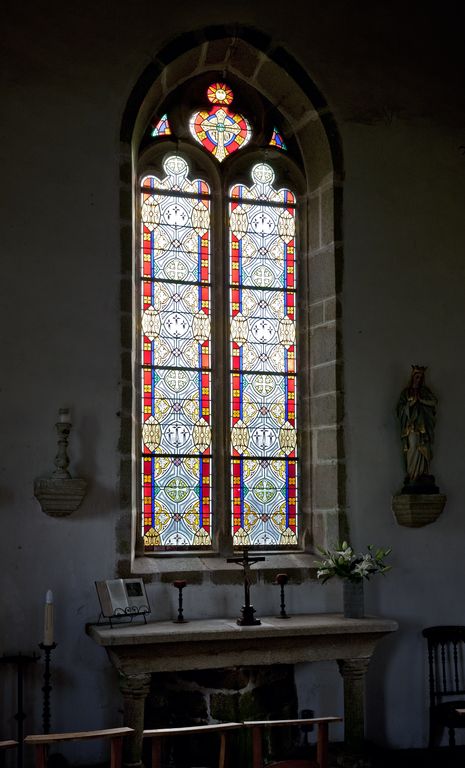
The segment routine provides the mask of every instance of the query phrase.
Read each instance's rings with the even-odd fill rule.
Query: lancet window
[[[244,97],[236,109],[235,88],[219,80],[207,83],[201,104],[179,111],[172,100],[153,117],[147,132],[140,179],[139,324],[139,417],[140,523],[146,552],[220,550],[222,545],[281,551],[299,547],[299,476],[298,395],[299,383],[298,302],[298,200],[292,183],[291,160],[281,161],[287,149],[280,126],[270,119],[260,121]]]

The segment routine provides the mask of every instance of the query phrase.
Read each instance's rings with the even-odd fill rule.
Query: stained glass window
[[[146,136],[144,162],[155,163],[141,180],[141,255],[140,354],[141,358],[140,457],[142,534],[146,551],[216,549],[231,536],[234,547],[276,548],[295,547],[299,544],[298,490],[296,332],[296,200],[292,191],[275,182],[275,171],[268,162],[249,163],[250,180],[234,184],[227,193],[221,178],[224,166],[214,169],[214,163],[228,160],[228,179],[234,178],[235,153],[249,144],[273,157],[268,148],[287,150],[282,134],[258,98],[251,100],[246,88],[238,85],[236,97],[230,85],[218,78],[205,89],[205,80],[194,81],[188,102],[203,105],[182,124],[183,109],[170,112],[167,101],[152,118]],[[218,310],[212,349],[211,318],[212,291]],[[247,168],[245,152],[238,166],[240,174]],[[271,137],[267,146],[260,143],[264,134]],[[206,152],[193,151],[193,144],[201,145]],[[252,129],[256,121],[261,127],[256,136]],[[209,167],[212,174],[213,192],[208,182]],[[201,93],[205,94],[209,105],[205,108]],[[212,406],[218,420],[212,424]],[[258,103],[258,113],[248,120]]]
[[[231,189],[229,206],[230,276],[231,416],[231,481],[233,542],[237,546],[297,545],[297,450],[296,413],[295,218],[295,197],[290,190],[273,188],[274,172],[268,164],[260,163],[252,168],[252,186],[236,185]]]
[[[230,87],[224,83],[217,82],[211,84],[207,91],[207,98],[213,105],[209,111],[203,109],[193,114],[190,121],[190,129],[192,136],[220,162],[233,153],[248,143],[251,137],[251,127],[244,115],[228,110],[233,100],[233,93]]]
[[[142,179],[141,202],[141,347],[142,370],[141,460],[142,480],[143,534],[146,551],[156,548],[208,547],[211,543],[211,459],[210,260],[210,189],[206,182],[198,179],[190,182],[187,161],[172,154],[163,163],[164,177],[149,175]]]
[[[171,130],[167,114],[164,114],[159,120],[155,120],[152,124],[151,136],[155,138],[156,137],[171,135]]]
[[[271,139],[269,143],[270,145],[283,150],[286,150],[287,148],[282,136],[276,128],[274,128]]]

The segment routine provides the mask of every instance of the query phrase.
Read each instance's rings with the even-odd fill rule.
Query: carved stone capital
[[[370,658],[358,658],[356,659],[343,659],[337,660],[338,667],[341,674],[344,679],[350,679],[354,681],[363,679],[369,666]]]
[[[119,678],[119,687],[125,699],[129,698],[138,699],[138,698],[145,699],[150,690],[151,674],[149,673],[126,674],[120,673]]]

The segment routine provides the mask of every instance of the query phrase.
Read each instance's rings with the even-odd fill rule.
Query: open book
[[[103,616],[108,617],[141,614],[150,613],[150,609],[143,581],[139,578],[132,579],[114,579],[95,582]]]

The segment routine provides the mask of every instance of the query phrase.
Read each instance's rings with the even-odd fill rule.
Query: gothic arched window
[[[240,82],[225,82],[213,76],[196,78],[175,91],[152,119],[140,149],[139,337],[137,342],[139,407],[139,523],[146,553],[168,551],[228,551],[233,546],[282,551],[301,546],[298,482],[302,454],[308,462],[308,445],[297,429],[302,391],[308,386],[299,373],[308,367],[300,323],[306,302],[298,294],[302,224],[298,193],[303,187],[298,152],[291,139],[286,147],[281,117],[263,98]]]

